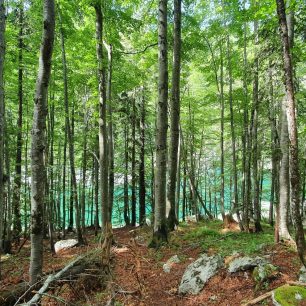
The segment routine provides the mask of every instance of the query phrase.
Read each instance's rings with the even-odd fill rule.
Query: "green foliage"
[[[202,225],[198,227],[184,235],[184,239],[190,241],[197,241],[200,245],[204,251],[212,250],[218,253],[223,256],[228,256],[235,252],[242,253],[248,255],[257,253],[261,252],[258,246],[264,245],[267,246],[274,243],[273,230],[268,227],[264,227],[264,233],[253,233],[237,232],[224,233],[224,234],[220,232],[221,226],[221,221],[211,221],[206,225],[200,224]]]
[[[303,301],[305,301],[306,299],[306,288],[298,286],[290,286],[286,285],[275,289],[274,294],[274,300],[278,303],[283,306],[295,306],[302,305]]]

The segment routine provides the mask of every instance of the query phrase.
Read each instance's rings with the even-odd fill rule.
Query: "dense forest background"
[[[96,233],[110,221],[114,227],[144,225],[149,218],[162,237],[168,214],[167,231],[175,228],[175,224],[192,216],[196,218],[219,218],[231,223],[233,215],[243,231],[262,231],[261,222],[267,222],[276,228],[276,239],[293,240],[305,213],[306,183],[306,23],[305,4],[303,0],[286,1],[287,27],[296,107],[296,127],[288,118],[289,105],[287,75],[283,59],[285,49],[280,30],[282,26],[275,1],[172,1],[140,1],[73,1],[56,0],[53,17],[55,24],[53,52],[49,81],[41,84],[49,89],[41,93],[46,97],[45,128],[40,149],[43,153],[43,171],[35,178],[43,183],[42,230],[44,238],[50,238],[52,250],[55,237],[65,237],[66,233],[76,228],[78,239],[82,243],[82,233],[90,226],[95,228]],[[33,181],[33,134],[34,105],[39,105],[37,76],[42,35],[47,33],[46,9],[52,1],[9,0],[0,2],[1,12],[1,77],[0,81],[1,99],[1,196],[0,233],[5,251],[9,253],[12,241],[18,244],[23,236],[28,237],[31,232],[31,185]],[[297,128],[298,142],[298,156],[294,155],[292,137],[293,128]],[[164,239],[157,234],[155,244]],[[297,235],[301,247],[305,240]],[[293,182],[296,174],[298,178],[297,185]],[[298,163],[294,169],[294,157]],[[168,189],[168,200],[164,197]]]

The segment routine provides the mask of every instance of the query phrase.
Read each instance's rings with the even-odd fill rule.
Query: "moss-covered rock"
[[[254,280],[258,283],[261,283],[268,280],[273,278],[277,276],[278,272],[278,268],[275,266],[271,264],[267,263],[267,264],[260,265],[254,268],[253,272],[253,276]]]
[[[305,303],[306,299],[306,288],[298,286],[291,286],[285,285],[274,290],[273,295],[273,302],[275,306],[298,306],[303,304],[301,303]]]

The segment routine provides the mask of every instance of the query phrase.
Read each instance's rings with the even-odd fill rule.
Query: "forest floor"
[[[114,235],[115,245],[112,249],[112,278],[106,290],[94,285],[94,280],[89,283],[81,278],[72,285],[61,281],[61,285],[51,289],[47,297],[43,298],[42,305],[103,305],[112,300],[116,306],[125,305],[166,305],[188,305],[240,305],[291,280],[296,282],[298,272],[301,266],[296,253],[292,247],[282,244],[274,245],[273,240],[273,231],[271,227],[264,225],[264,232],[257,234],[253,233],[249,234],[240,232],[235,228],[231,230],[222,228],[222,222],[216,221],[184,224],[180,225],[176,231],[170,234],[169,243],[156,250],[147,247],[153,230],[149,227],[141,228],[133,228],[127,227],[114,229]],[[269,261],[279,268],[279,274],[269,282],[257,286],[250,272],[238,272],[230,275],[225,267],[209,280],[200,294],[182,296],[178,294],[178,288],[183,274],[187,266],[196,259],[203,252],[210,254],[220,253],[225,259],[225,263],[230,261],[234,252],[245,255],[269,255]],[[3,280],[0,284],[0,292],[28,279],[30,248],[29,242],[26,242],[19,253],[2,258],[2,275]],[[98,238],[94,236],[93,231],[88,230],[86,236],[88,245],[84,247],[77,247],[66,250],[56,255],[52,255],[46,243],[44,258],[44,272],[47,274],[62,268],[76,256],[98,247]],[[180,262],[172,266],[170,273],[165,273],[162,266],[172,255],[178,255]],[[272,301],[266,300],[261,305],[272,305]],[[67,302],[63,303],[51,296],[59,297]]]

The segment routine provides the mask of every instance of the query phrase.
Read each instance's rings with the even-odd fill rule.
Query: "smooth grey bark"
[[[156,246],[162,241],[167,241],[166,214],[166,182],[167,160],[167,140],[168,118],[168,73],[167,24],[167,8],[168,0],[160,0],[158,8],[158,31],[159,61],[158,93],[157,117],[156,126],[155,151],[156,153],[156,163],[154,179],[155,202],[154,221],[154,231],[153,235],[152,246]]]
[[[66,177],[67,157],[67,125],[65,120],[65,124],[64,135],[65,133],[64,140],[63,160],[63,168],[62,187],[62,214],[63,212],[62,221],[62,232],[63,238],[65,238],[66,230],[65,231],[66,227]]]
[[[170,205],[170,209],[168,217],[168,226],[169,230],[173,230],[178,223],[178,217],[176,213],[176,185],[179,184],[178,177],[178,155],[179,145],[180,129],[179,131],[180,123],[180,89],[181,43],[181,0],[174,0],[174,21],[173,54],[172,84],[170,104],[170,137],[169,160],[169,176],[167,192],[167,199]]]
[[[222,41],[220,41],[220,106],[221,110],[220,133],[220,148],[221,152],[220,161],[220,174],[221,178],[220,195],[220,209],[223,221],[225,217],[224,200],[225,179],[224,166],[224,80],[223,54]]]
[[[96,51],[98,67],[98,73],[99,83],[98,87],[99,93],[99,149],[100,171],[101,215],[102,213],[102,232],[106,228],[106,224],[110,222],[109,217],[109,206],[108,208],[109,200],[109,191],[108,193],[109,185],[109,168],[108,145],[108,134],[106,117],[107,113],[106,102],[107,99],[106,94],[106,71],[103,61],[103,17],[102,8],[99,0],[98,3],[94,6],[96,14]]]
[[[252,145],[253,143],[252,152],[253,183],[254,189],[254,198],[253,200],[255,231],[261,233],[262,229],[260,221],[261,217],[260,202],[260,173],[258,170],[259,166],[258,163],[259,159],[258,136],[258,122],[259,100],[259,75],[258,77],[259,69],[259,57],[257,49],[254,62],[254,70],[253,93],[252,121]],[[258,23],[257,19],[254,23],[254,29],[255,39],[254,43],[256,47],[258,44]]]
[[[233,98],[233,79],[232,75],[231,54],[230,37],[228,33],[227,38],[227,57],[228,63],[229,85],[229,93],[230,115],[231,136],[232,144],[232,153],[233,173],[234,197],[234,201],[232,209],[236,213],[238,222],[241,230],[243,229],[243,224],[242,224],[239,210],[237,207],[239,202],[238,193],[238,180],[237,167],[236,144],[236,139],[234,121]]]
[[[290,189],[289,170],[289,144],[288,125],[286,111],[286,106],[287,102],[286,97],[284,97],[281,104],[281,125],[280,142],[281,158],[280,162],[279,183],[280,188],[279,209],[279,222],[278,226],[279,234],[279,239],[292,240],[291,236],[289,232],[287,221],[288,220],[289,196]]]
[[[4,81],[3,77],[4,67],[5,45],[5,37],[4,39],[5,31],[5,7],[4,0],[0,0],[0,255],[3,247],[3,242],[4,220],[3,215],[4,217],[4,208],[5,204],[4,195],[4,142],[5,144],[4,137],[5,137],[4,132],[5,121],[4,114]],[[1,278],[1,271],[2,265],[0,261],[0,280]]]
[[[113,119],[112,84],[113,50],[112,44],[108,45],[105,42],[104,45],[108,52],[108,66],[107,89],[107,93],[108,109],[107,107],[108,115],[108,135],[109,169],[109,191],[108,189],[109,195],[108,199],[109,201],[108,205],[109,211],[109,218],[111,222],[112,216],[114,197],[114,165],[115,167],[114,160],[114,142]]]
[[[248,96],[247,75],[248,71],[247,52],[247,37],[246,39],[247,25],[245,21],[243,30],[244,34],[244,40],[243,57],[244,66],[243,79],[244,106],[243,115],[243,123],[242,146],[242,178],[241,195],[243,206],[243,226],[246,231],[249,231],[249,216],[250,196],[248,192],[250,192],[249,183],[250,185],[249,174],[249,161],[248,157],[249,155],[247,149],[249,149],[249,137],[248,128],[249,124],[248,103]]]
[[[132,131],[131,140],[132,144],[131,161],[131,226],[136,226],[136,100],[135,102],[136,98],[135,91],[134,93],[131,99],[132,99],[132,108],[131,119]]]
[[[61,14],[59,10],[60,31],[61,37],[62,64],[63,68],[64,97],[66,126],[67,130],[68,148],[70,165],[71,177],[71,188],[72,198],[74,203],[75,209],[75,220],[76,228],[78,243],[80,244],[84,244],[84,241],[81,227],[80,210],[78,197],[76,176],[75,163],[74,151],[73,128],[74,124],[70,124],[69,109],[68,81],[67,64],[65,46],[64,34],[62,25]],[[72,122],[73,118],[74,112],[72,112]],[[70,223],[71,227],[74,225]]]
[[[43,257],[43,214],[45,202],[45,190],[46,174],[44,160],[44,154],[46,146],[46,134],[47,97],[48,87],[51,69],[51,61],[53,49],[55,24],[55,5],[54,0],[44,0],[43,7],[43,30],[42,43],[40,51],[39,67],[35,93],[31,148],[31,236],[31,251],[29,275],[31,284],[37,283],[38,278],[42,275]]]
[[[280,191],[279,214],[279,224],[278,228],[279,234],[279,239],[292,240],[288,227],[289,212],[290,198],[290,185],[289,162],[289,135],[288,131],[287,110],[287,98],[288,97],[284,96],[281,103],[281,122],[280,145],[281,153],[280,174],[279,179]],[[290,10],[286,18],[288,30],[288,34],[289,46],[290,50],[293,46],[294,38],[293,34],[294,32],[294,19],[293,12],[294,11]],[[289,1],[287,4],[291,3]]]
[[[128,150],[128,126],[126,121],[124,128],[124,148],[125,146],[124,153],[125,170],[124,173],[124,219],[126,226],[130,225],[129,202],[129,193],[128,188],[129,190],[128,177],[128,170],[129,172],[128,161],[129,157]]]
[[[296,243],[299,256],[303,264],[305,265],[305,240],[300,210],[300,192],[299,169],[298,145],[297,124],[296,112],[295,97],[293,79],[293,70],[289,39],[284,0],[276,0],[278,17],[279,21],[282,46],[283,46],[283,57],[284,69],[285,83],[287,98],[287,115],[289,139],[289,150],[290,154],[289,161],[290,176],[291,198],[292,215],[296,232]]]

